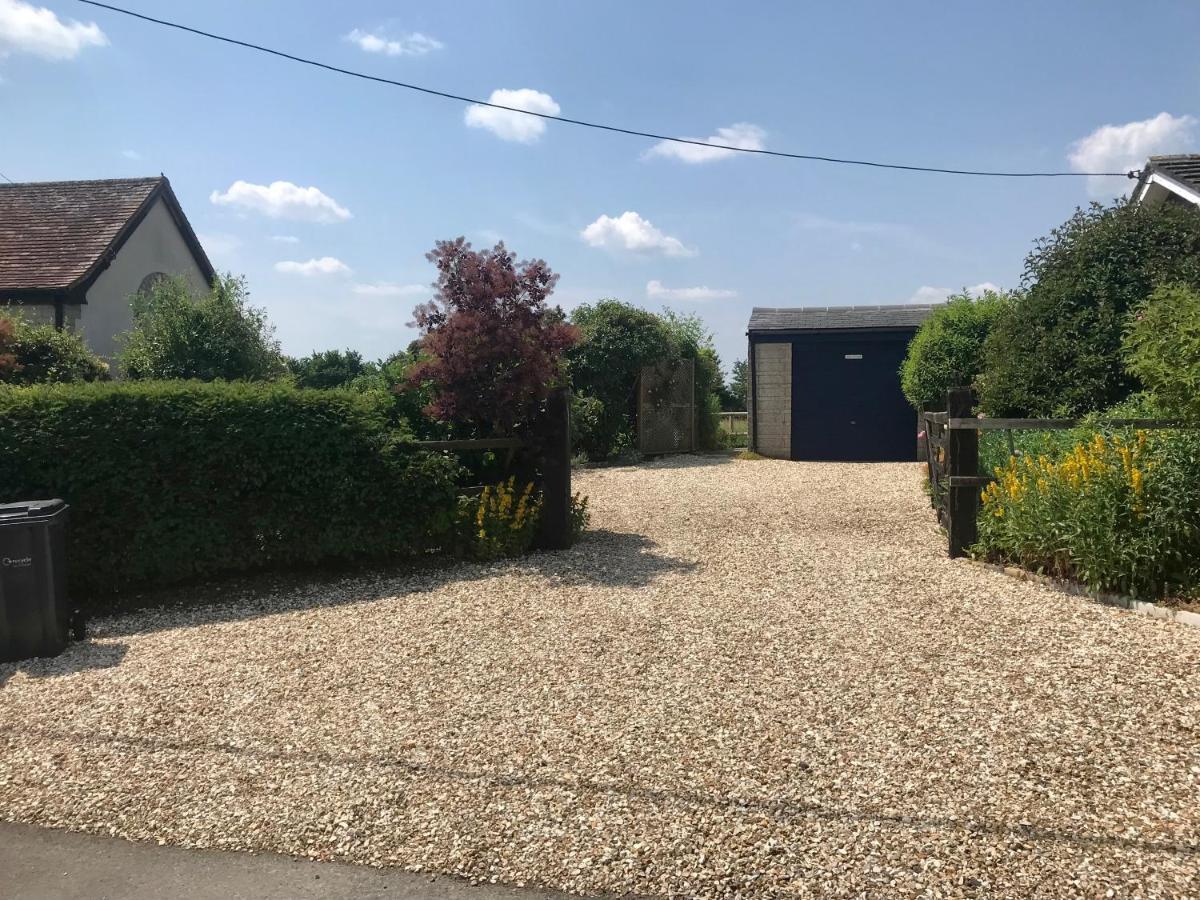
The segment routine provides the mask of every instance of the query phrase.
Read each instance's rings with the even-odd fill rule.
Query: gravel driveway
[[[722,457],[586,472],[576,482],[592,498],[595,532],[574,550],[513,565],[457,567],[418,575],[388,574],[260,594],[197,610],[130,615],[96,622],[96,637],[56,660],[0,668],[0,818],[191,846],[265,849],[596,893],[691,896],[1200,896],[1200,630],[1136,616],[946,558],[913,464],[853,465],[731,461]]]

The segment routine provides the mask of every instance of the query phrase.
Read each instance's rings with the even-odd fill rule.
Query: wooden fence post
[[[948,489],[947,504],[949,543],[949,554],[952,558],[965,556],[968,548],[977,541],[977,520],[979,501],[979,476],[978,431],[971,428],[954,428],[954,420],[973,417],[973,398],[970,388],[958,387],[949,389],[947,399],[948,432],[946,436]]]
[[[570,408],[570,395],[568,390],[556,391],[548,398],[538,441],[543,498],[537,545],[538,549],[555,550],[568,548],[570,542],[569,508],[571,491],[571,455],[569,422]]]

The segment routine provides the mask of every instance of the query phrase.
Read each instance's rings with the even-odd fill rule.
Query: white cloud
[[[135,161],[141,161],[142,156],[137,150],[127,149],[122,151],[121,155],[127,159]]]
[[[440,41],[419,32],[406,33],[395,38],[382,37],[359,29],[354,29],[344,39],[356,44],[365,52],[395,56],[420,56],[445,47]]]
[[[546,130],[546,120],[530,115],[473,104],[466,109],[464,116],[465,123],[470,127],[488,129],[503,140],[524,143],[535,143]],[[547,115],[559,115],[560,105],[548,94],[527,88],[517,90],[497,89],[490,94],[489,102],[500,105]]]
[[[1127,172],[1142,167],[1150,155],[1185,152],[1196,148],[1198,119],[1190,115],[1174,116],[1164,112],[1152,118],[1119,125],[1104,125],[1071,146],[1068,158],[1072,169],[1082,172],[1097,171]],[[1094,195],[1114,195],[1122,192],[1130,186],[1128,179],[1092,175],[1088,180],[1089,191]]]
[[[737,151],[721,147],[704,147],[694,144],[686,144],[670,141],[661,141],[645,152],[644,157],[665,157],[691,164],[706,163],[735,156]],[[761,127],[748,123],[737,123],[728,127],[718,128],[716,134],[705,138],[688,138],[710,144],[722,145],[750,150],[764,150],[766,133]]]
[[[652,300],[702,302],[723,299],[729,299],[737,297],[737,292],[733,290],[721,289],[713,289],[706,286],[677,288],[668,288],[657,280],[650,280],[646,286],[647,297]]]
[[[274,264],[275,271],[286,274],[293,274],[305,277],[311,277],[321,275],[332,275],[336,274],[347,275],[351,273],[351,269],[342,261],[334,257],[326,256],[318,259],[314,258],[303,262],[295,261],[281,261]]]
[[[262,213],[272,218],[328,223],[351,219],[351,212],[314,186],[302,187],[287,181],[276,181],[267,186],[237,180],[225,192],[213,191],[210,196],[211,202],[218,205],[233,206]]]
[[[0,58],[10,52],[24,52],[53,61],[73,59],[87,46],[105,46],[109,40],[95,22],[86,24],[73,20],[61,21],[52,10],[17,0],[0,0]]]
[[[618,217],[603,215],[581,231],[581,238],[591,246],[613,250],[624,250],[636,253],[655,253],[670,257],[688,257],[697,255],[697,251],[687,247],[677,238],[667,235],[634,211],[626,211]]]
[[[414,284],[403,284],[392,282],[373,282],[371,283],[355,283],[352,287],[353,293],[363,296],[376,297],[409,297],[433,293],[428,285]]]
[[[987,291],[997,292],[1002,290],[999,286],[991,282],[985,282],[956,290],[948,288],[929,286],[928,285],[919,287],[910,298],[909,302],[930,304],[944,302],[953,294],[964,292],[973,297],[978,297]]]
[[[289,244],[297,244],[301,241],[299,237],[292,235],[272,235],[271,240],[275,242]]]

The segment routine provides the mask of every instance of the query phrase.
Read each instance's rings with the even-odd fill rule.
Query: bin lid
[[[61,499],[53,499],[35,500],[0,504],[0,522],[9,523],[22,519],[50,517],[66,508],[66,503]]]

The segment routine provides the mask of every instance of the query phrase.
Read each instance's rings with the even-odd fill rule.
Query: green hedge
[[[69,533],[69,582],[75,599],[259,568],[411,554],[435,544],[451,522],[456,500],[456,461],[404,446],[403,435],[391,430],[380,400],[346,391],[299,390],[284,384],[146,382],[0,388],[0,501],[61,496],[72,505]]]

